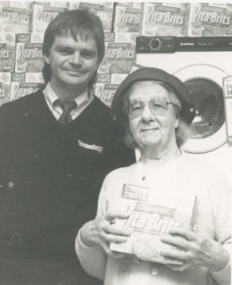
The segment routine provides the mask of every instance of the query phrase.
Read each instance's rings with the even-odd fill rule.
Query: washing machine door
[[[227,141],[225,119],[223,87],[222,88],[223,78],[229,76],[226,72],[212,65],[201,65],[193,65],[187,66],[173,73],[184,82],[190,94],[192,100],[196,108],[196,116],[192,124],[193,130],[193,135],[182,148],[187,152],[192,153],[204,153],[212,151],[222,146]]]

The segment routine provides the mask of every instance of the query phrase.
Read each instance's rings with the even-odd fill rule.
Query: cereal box
[[[11,87],[11,96],[10,100],[12,101],[18,99],[34,92],[43,87],[43,84],[41,83],[33,82],[35,83],[21,82],[12,82]]]
[[[102,61],[98,70],[98,73],[127,74],[130,72],[131,66],[135,63],[136,59],[135,48],[135,43],[136,37],[139,34],[135,33],[118,33],[114,35],[116,36],[114,41],[106,42],[106,47],[105,56]]]
[[[103,83],[97,83],[95,89],[95,95],[100,98],[103,103],[109,107],[111,106],[112,100],[115,93],[119,86],[119,84]]]
[[[121,6],[116,6],[115,9],[114,28],[114,32],[116,33],[133,32],[131,33],[135,32],[139,33],[140,29],[141,11],[141,9],[137,8]]]
[[[31,21],[32,13],[31,8],[24,8],[16,6],[5,5],[0,3],[0,33],[12,33],[29,32],[31,31],[30,26],[31,28]]]
[[[95,90],[94,92],[97,97],[101,99],[101,101],[107,105],[109,107],[111,106],[112,100],[115,93],[120,83],[124,80],[127,75],[128,74],[98,74],[94,89]]]
[[[13,34],[1,34],[0,37],[0,72],[12,72],[14,71],[15,53],[15,35]]]
[[[28,72],[34,73],[32,72],[42,72],[43,66],[44,64],[42,52],[42,43],[38,43],[30,42],[30,38],[31,34],[18,34],[16,38],[16,53],[15,70],[16,74],[17,72],[21,73]]]
[[[141,35],[146,36],[186,36],[188,32],[190,3],[161,3],[157,4],[153,3],[144,3],[143,6],[141,26]]]
[[[190,36],[195,36],[199,37],[204,36],[228,36],[232,35],[232,8],[231,4],[215,5],[217,4],[201,4],[192,4],[191,7],[189,33]]]
[[[11,73],[5,72],[1,72],[0,75],[0,106],[5,103],[9,101],[10,101],[10,97],[11,83]]]
[[[88,2],[70,2],[70,10],[75,9],[81,9],[88,10],[93,13],[95,14],[101,19],[103,26],[105,32],[112,32],[112,28],[113,10],[113,2],[98,2],[94,3]]]
[[[116,220],[116,223],[126,226],[134,230],[131,235],[125,243],[111,243],[110,248],[114,251],[121,252],[126,254],[139,256],[144,260],[161,263],[166,263],[165,258],[159,253],[171,246],[161,242],[160,238],[163,234],[167,234],[171,226],[193,228],[194,223],[196,218],[197,202],[196,196],[189,193],[183,193],[174,191],[170,191],[162,193],[157,193],[151,196],[150,188],[129,184],[124,184],[122,190],[120,203],[125,204],[121,207],[127,207],[130,214],[129,218],[127,220],[121,219]]]
[[[68,9],[64,7],[47,5],[34,4],[33,7],[33,15],[32,28],[32,32],[36,34],[44,34],[45,31],[49,23],[57,16],[61,13],[68,10]]]

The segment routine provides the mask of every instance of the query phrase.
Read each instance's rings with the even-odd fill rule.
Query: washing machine
[[[232,176],[231,172],[232,158],[232,151],[231,134],[228,133],[228,124],[229,116],[226,115],[227,111],[224,90],[224,81],[232,75],[232,37],[207,37],[203,38],[191,37],[148,37],[142,36],[137,38],[136,43],[136,63],[140,66],[146,66],[160,68],[175,75],[184,82],[196,107],[197,114],[192,124],[194,130],[194,134],[183,147],[183,150],[201,161],[207,161],[220,167],[225,173],[232,185]]]

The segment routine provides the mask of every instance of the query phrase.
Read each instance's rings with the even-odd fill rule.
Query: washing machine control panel
[[[136,38],[136,53],[165,53],[184,52],[211,51],[232,51],[232,37],[173,37],[155,37],[141,36]]]
[[[150,37],[142,36],[136,38],[136,52],[139,53],[174,53],[175,51],[175,37]]]

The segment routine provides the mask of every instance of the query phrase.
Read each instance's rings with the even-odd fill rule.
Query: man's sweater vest
[[[115,139],[109,109],[96,98],[92,102],[77,119],[66,126],[62,126],[53,116],[44,99],[43,95],[40,91],[36,93],[2,106],[0,110],[0,135],[1,139],[0,146],[0,157],[1,161],[0,174],[0,276],[6,275],[6,281],[9,275],[3,272],[6,262],[1,262],[1,258],[12,261],[12,270],[20,270],[15,261],[20,260],[24,269],[23,261],[47,260],[54,264],[59,261],[64,262],[76,259],[74,251],[74,241],[79,228],[87,221],[94,218],[96,211],[99,190],[104,177],[111,168],[110,163],[111,159],[107,157]],[[53,274],[46,264],[37,266],[35,262],[35,268],[31,265],[31,271],[35,270],[35,279],[37,274]],[[32,273],[25,272],[25,278]]]

